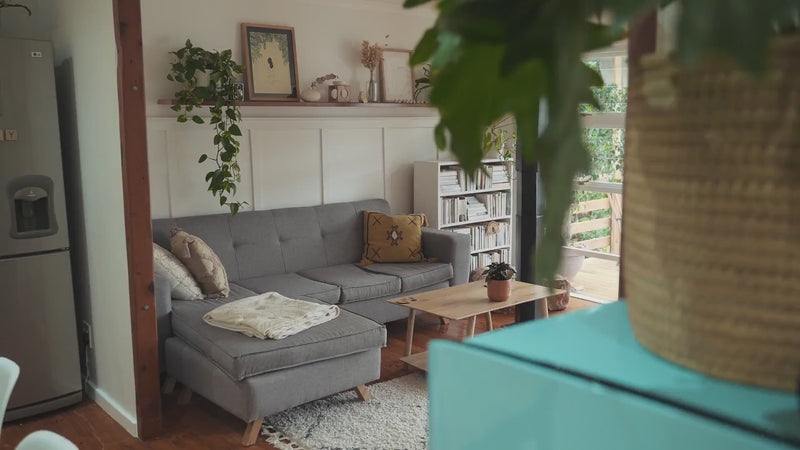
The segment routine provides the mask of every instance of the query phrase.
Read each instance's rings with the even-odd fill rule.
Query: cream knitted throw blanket
[[[338,306],[317,304],[310,302],[288,298],[275,292],[269,292],[262,294],[227,303],[214,309],[203,316],[203,320],[210,325],[229,330],[239,332],[248,336],[263,339],[282,339],[338,317],[340,311]]]

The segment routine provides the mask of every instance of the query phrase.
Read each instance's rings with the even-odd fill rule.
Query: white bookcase
[[[483,161],[486,172],[479,171],[471,180],[455,161],[418,161],[414,163],[414,212],[426,213],[431,227],[470,235],[472,239],[472,252],[471,269],[484,266],[494,261],[502,261],[513,264],[512,255],[514,231],[513,222],[515,201],[514,183],[508,162],[497,159],[488,159]],[[487,233],[487,226],[493,222],[497,222],[497,233]]]

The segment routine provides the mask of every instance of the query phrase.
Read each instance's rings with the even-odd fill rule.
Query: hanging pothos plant
[[[177,59],[172,64],[166,79],[180,83],[183,88],[175,93],[177,103],[171,108],[178,113],[177,121],[183,123],[190,121],[199,124],[205,123],[205,119],[195,112],[204,105],[209,106],[210,117],[209,122],[214,130],[213,143],[216,153],[204,153],[199,158],[199,164],[211,160],[217,167],[206,174],[205,179],[213,196],[218,196],[220,205],[229,207],[232,214],[236,214],[246,202],[232,201],[240,181],[240,167],[237,160],[240,144],[238,138],[243,135],[237,123],[241,121],[239,103],[242,99],[242,91],[237,86],[237,76],[244,72],[244,67],[232,60],[232,53],[230,49],[222,51],[210,51],[194,46],[188,38],[184,47],[171,53]]]
[[[468,172],[479,168],[484,154],[485,130],[501,117],[509,114],[515,118],[520,150],[527,161],[538,163],[542,174],[545,198],[544,235],[536,256],[536,279],[547,279],[555,272],[564,240],[562,225],[571,202],[573,177],[589,168],[590,159],[582,139],[579,104],[597,104],[591,88],[602,85],[602,78],[581,61],[584,53],[607,46],[622,38],[630,20],[668,1],[664,0],[404,0],[407,8],[434,2],[439,12],[435,24],[424,33],[410,61],[411,66],[431,61],[430,103],[439,109],[441,119],[434,134],[438,148],[450,148]],[[800,0],[705,0],[701,1],[675,0],[683,8],[677,30],[679,58],[686,63],[696,62],[710,53],[729,53],[749,69],[762,69],[765,64],[765,47],[772,34],[794,22],[800,8]],[[540,134],[539,128],[539,102],[546,103],[548,120]],[[607,24],[598,20],[600,16],[612,18]],[[480,95],[464,95],[477,89]]]

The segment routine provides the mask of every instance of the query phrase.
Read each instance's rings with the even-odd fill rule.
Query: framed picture
[[[298,82],[294,31],[292,27],[252,24],[245,23],[241,25],[242,31],[244,63],[246,70],[246,99],[252,101],[299,101],[298,90]]]
[[[412,50],[392,49],[383,49],[383,60],[380,65],[381,79],[381,88],[383,101],[389,102],[414,101],[414,82],[412,69],[409,64],[411,54]]]

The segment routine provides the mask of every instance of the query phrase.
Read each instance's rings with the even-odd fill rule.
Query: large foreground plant
[[[424,34],[411,59],[412,66],[429,61],[432,66],[430,102],[440,110],[441,120],[435,131],[436,144],[441,148],[451,148],[467,171],[480,167],[484,130],[503,115],[510,114],[516,118],[519,149],[527,162],[539,162],[545,189],[544,236],[536,258],[537,279],[548,278],[555,272],[564,240],[561,227],[571,201],[572,180],[576,174],[587,171],[591,162],[582,140],[578,106],[583,103],[595,104],[591,87],[603,85],[600,77],[583,63],[581,57],[585,52],[605,47],[622,38],[629,21],[665,2],[653,0],[405,0],[405,7],[411,7],[435,1],[440,12],[436,23]],[[680,0],[682,12],[678,28],[678,53],[683,62],[692,63],[711,53],[720,52],[732,55],[748,68],[755,70],[763,68],[766,44],[771,34],[793,23],[800,6],[800,0]],[[543,131],[539,132],[540,104],[546,104],[548,119]]]

